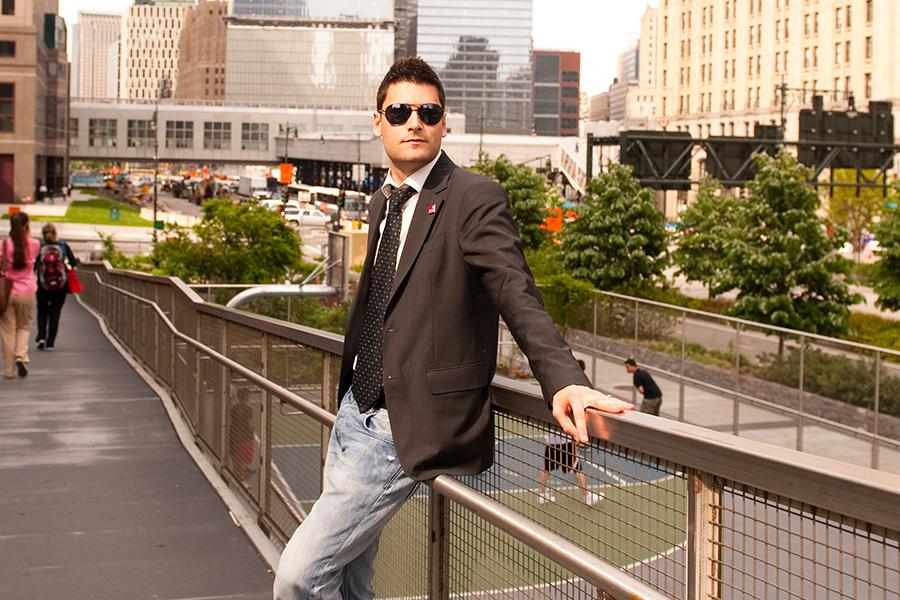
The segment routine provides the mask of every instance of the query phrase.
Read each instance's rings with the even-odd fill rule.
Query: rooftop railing
[[[543,401],[528,383],[498,376],[494,380],[495,466],[481,475],[461,478],[439,477],[414,495],[384,531],[376,567],[376,593],[381,598],[824,598],[900,598],[900,477],[639,413],[618,416],[590,413],[591,443],[575,450],[584,478],[551,469],[570,459],[546,448],[558,431]],[[329,430],[335,409],[342,337],[205,302],[179,279],[148,276],[95,265],[86,268],[84,300],[102,318],[113,335],[173,397],[198,444],[257,515],[259,523],[276,544],[283,544],[318,497]],[[545,465],[552,470],[548,494],[538,494]]]

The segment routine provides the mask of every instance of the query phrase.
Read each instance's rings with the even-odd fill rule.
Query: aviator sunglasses
[[[401,103],[395,103],[387,106],[378,112],[382,113],[390,125],[395,126],[403,125],[407,122],[413,111],[416,105]],[[418,115],[419,120],[427,125],[432,126],[438,124],[441,120],[444,113],[443,107],[434,103],[426,103],[419,105],[415,109]]]

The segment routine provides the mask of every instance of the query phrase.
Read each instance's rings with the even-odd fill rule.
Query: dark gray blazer
[[[546,311],[522,252],[522,244],[510,212],[507,195],[496,182],[459,168],[443,152],[421,192],[401,256],[385,318],[383,386],[396,449],[405,473],[420,481],[442,474],[473,474],[489,468],[493,461],[493,425],[489,388],[495,371],[498,335],[498,319],[501,315],[526,355],[548,403],[557,391],[570,384],[591,385]],[[349,313],[338,396],[342,398],[351,386],[353,361],[359,347],[369,281],[379,237],[378,225],[384,216],[386,200],[380,190],[373,195],[369,209],[368,249],[357,295]]]

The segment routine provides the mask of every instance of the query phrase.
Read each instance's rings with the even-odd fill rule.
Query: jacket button
[[[393,379],[392,375],[388,375],[387,378],[389,380]]]

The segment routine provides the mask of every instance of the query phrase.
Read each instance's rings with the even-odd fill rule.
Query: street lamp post
[[[171,91],[171,84],[169,78],[163,78],[158,81],[158,91],[154,107],[153,125],[154,133],[154,172],[153,195],[153,242],[156,243],[157,239],[157,229],[156,225],[157,221],[158,191],[159,155],[159,142],[158,138],[159,132],[158,122],[159,100],[163,98],[168,98]]]

